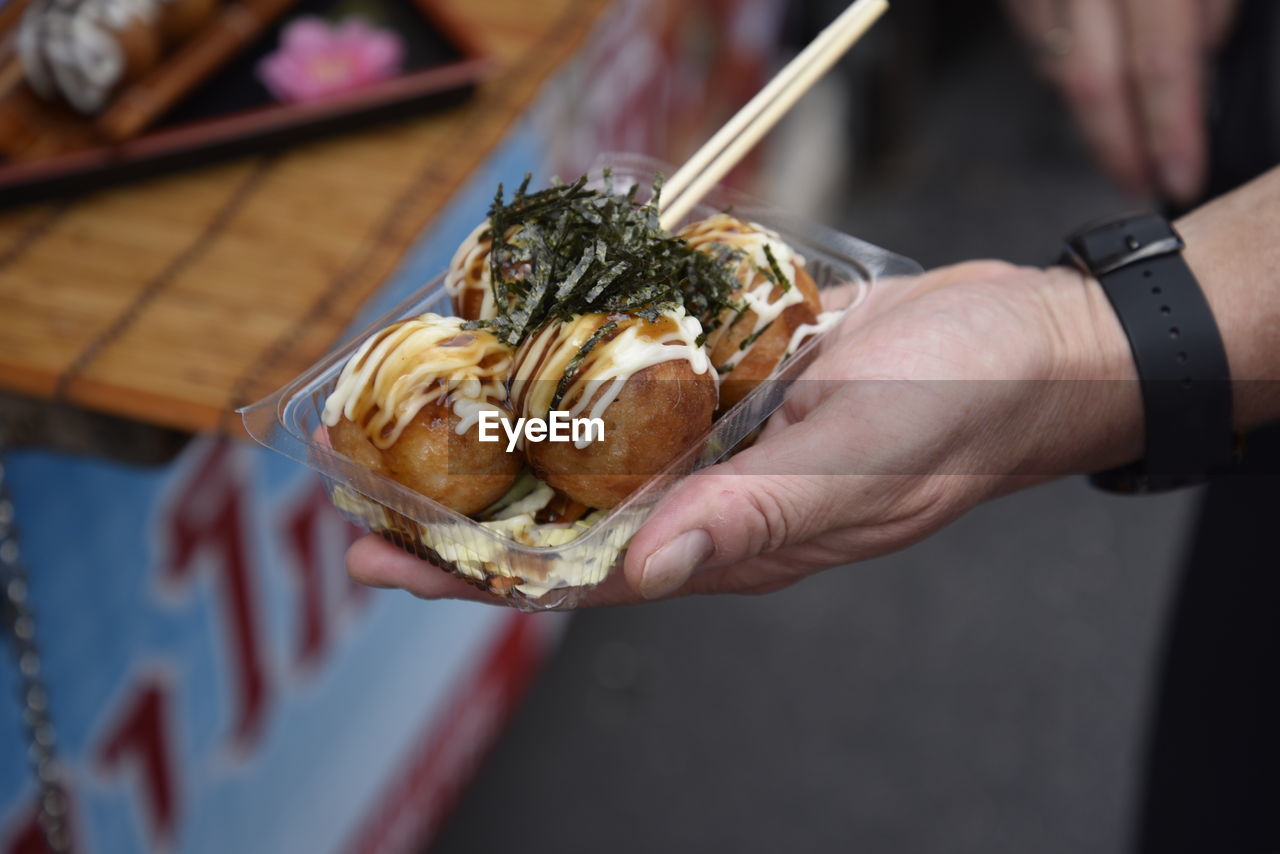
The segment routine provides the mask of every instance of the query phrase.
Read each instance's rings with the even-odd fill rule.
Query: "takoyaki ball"
[[[735,278],[743,285],[732,297],[741,307],[741,311],[727,310],[720,318],[722,324],[708,335],[707,348],[720,380],[720,411],[730,408],[771,375],[803,338],[803,328],[816,326],[822,305],[816,284],[805,269],[804,260],[775,233],[757,224],[747,223],[723,213],[686,226],[678,234],[692,247],[721,258],[733,266]]]
[[[336,451],[464,515],[474,514],[500,499],[512,485],[522,465],[520,454],[506,452],[506,435],[496,442],[478,442],[474,425],[461,436],[456,431],[460,419],[447,402],[438,400],[425,406],[405,427],[397,440],[385,450],[379,449],[356,423],[344,417],[329,430],[330,441]],[[510,418],[510,412],[495,405],[503,418]]]
[[[638,371],[624,384],[616,399],[602,412],[605,439],[580,450],[574,443],[531,443],[526,454],[531,466],[547,483],[590,508],[609,509],[618,505],[695,443],[709,429],[717,400],[714,380],[709,374],[693,375],[686,362],[670,361]]]
[[[427,314],[392,325],[370,337],[350,358],[325,406],[323,417],[333,449],[460,513],[472,515],[497,500],[511,487],[523,463],[520,453],[506,451],[505,431],[497,430],[498,441],[480,442],[478,425],[483,411],[495,411],[500,419],[510,419],[505,383],[512,363],[512,350],[486,331],[461,329],[462,320]]]
[[[635,314],[591,314],[552,323],[526,341],[517,353],[511,384],[513,404],[524,418],[546,418],[551,409],[566,411],[574,418],[600,418],[603,423],[603,440],[526,442],[526,460],[544,482],[587,507],[606,509],[614,507],[697,442],[709,429],[717,400],[716,382],[704,349],[696,343],[702,327],[681,309],[672,309],[651,320]]]
[[[733,316],[709,338],[708,345],[712,360],[718,371],[726,366],[730,369],[721,374],[720,410],[724,411],[732,407],[763,381],[768,379],[795,347],[796,333],[804,328],[817,326],[818,316],[808,298],[811,293],[816,301],[817,287],[803,267],[796,267],[793,284],[807,299],[789,306],[744,350],[743,345],[762,325],[757,314],[752,310]],[[779,299],[779,289],[775,286],[768,299]]]
[[[458,316],[467,320],[487,320],[498,316],[498,303],[492,287],[492,272],[491,263],[492,233],[487,218],[458,247],[446,273],[445,286],[450,296],[453,309]],[[503,272],[508,278],[518,279],[529,273],[528,264],[505,267]],[[511,228],[508,233],[507,241],[514,241],[520,228]]]

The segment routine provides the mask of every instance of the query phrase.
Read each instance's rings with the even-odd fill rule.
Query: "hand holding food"
[[[582,535],[659,473],[688,469],[711,433],[713,422],[776,371],[810,336],[832,325],[839,312],[823,312],[804,258],[771,230],[722,213],[674,235],[660,228],[655,204],[637,201],[637,189],[615,194],[606,174],[604,190],[588,188],[583,180],[533,193],[522,185],[508,202],[500,192],[487,217],[457,249],[444,281],[456,318],[429,314],[393,324],[369,337],[350,357],[326,403],[324,421],[333,450],[521,544],[537,547],[562,544]],[[414,553],[424,556],[495,592],[536,596],[548,587],[500,560],[461,532],[388,515],[345,493],[340,505]],[[588,570],[584,584],[600,579],[615,559],[623,540],[601,552],[613,557]]]
[[[976,262],[943,269],[877,290],[824,337],[820,351],[753,446],[682,481],[658,506],[629,544],[625,567],[587,595],[583,605],[618,604],[687,593],[772,592],[828,567],[893,551],[922,538],[981,501],[1059,472],[1103,468],[1137,454],[1141,441],[1141,406],[1134,383],[1074,381],[1130,378],[1133,370],[1123,333],[1096,284],[1071,271],[1018,268],[995,262]],[[424,598],[485,598],[453,577],[422,573],[420,562],[369,536],[354,545],[348,555],[349,572],[364,583],[405,588]]]

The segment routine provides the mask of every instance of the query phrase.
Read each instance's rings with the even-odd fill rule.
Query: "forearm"
[[[1223,337],[1235,386],[1234,398],[1236,427],[1245,429],[1280,418],[1280,167],[1239,189],[1200,208],[1177,222],[1177,227],[1187,244],[1183,254],[1206,294]]]

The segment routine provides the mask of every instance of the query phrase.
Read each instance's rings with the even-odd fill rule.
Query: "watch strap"
[[[1140,381],[1145,417],[1145,458],[1125,467],[1094,476],[1096,485],[1120,491],[1157,491],[1194,483],[1231,463],[1233,443],[1230,372],[1222,339],[1207,300],[1181,254],[1182,239],[1167,221],[1153,214],[1115,220],[1086,229],[1068,241],[1068,254],[1073,262],[1097,278],[1128,336]]]

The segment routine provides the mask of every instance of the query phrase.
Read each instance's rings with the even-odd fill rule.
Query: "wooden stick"
[[[661,203],[661,224],[667,230],[673,229],[695,204],[742,159],[777,122],[870,28],[888,8],[888,0],[857,0],[789,63],[684,165],[665,186]]]

